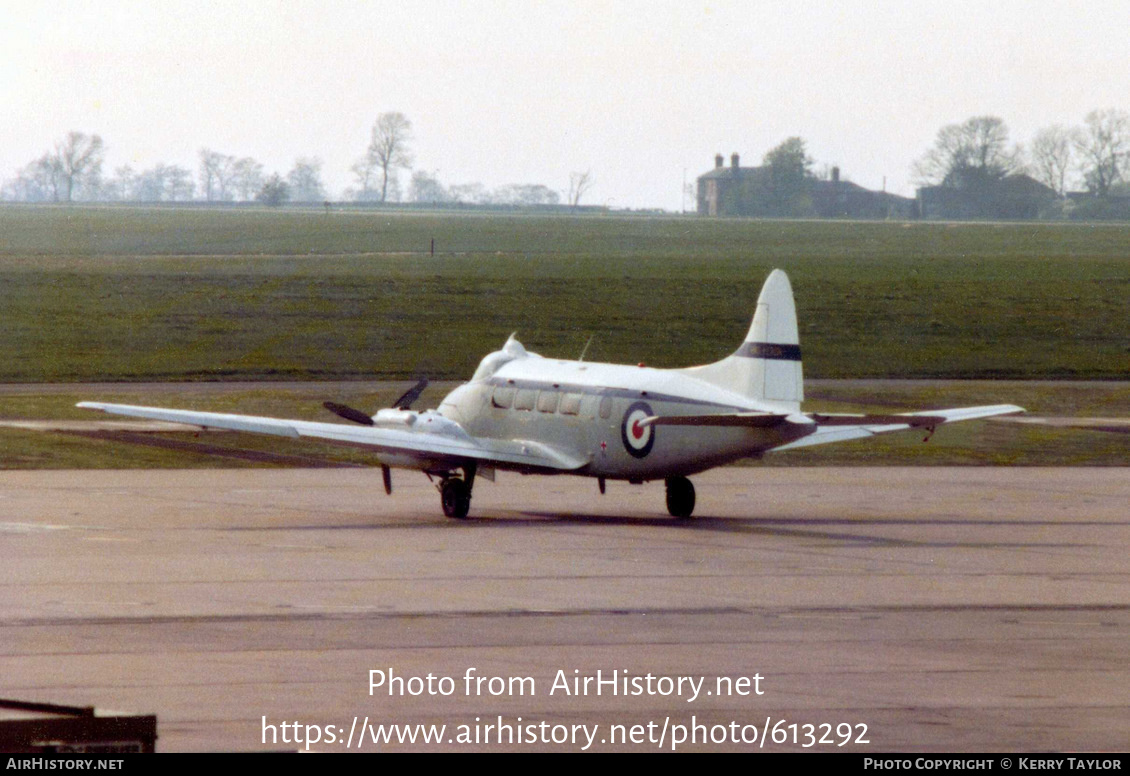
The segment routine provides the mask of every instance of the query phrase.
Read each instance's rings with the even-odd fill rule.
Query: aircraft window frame
[[[579,415],[582,401],[582,394],[576,393],[564,393],[559,403],[559,413],[565,415]]]
[[[500,409],[510,409],[513,405],[516,392],[516,388],[509,386],[496,386],[492,395],[492,407]]]
[[[548,414],[556,412],[560,393],[555,390],[546,389],[539,392],[537,400],[537,411]]]
[[[514,399],[513,408],[518,411],[533,411],[536,405],[538,392],[533,389],[518,389]]]

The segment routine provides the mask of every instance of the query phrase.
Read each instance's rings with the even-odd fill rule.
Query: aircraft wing
[[[809,433],[799,439],[772,449],[781,450],[844,441],[915,428],[932,428],[945,423],[1023,412],[1023,408],[1015,405],[993,405],[987,406],[896,414],[847,414],[747,412],[680,416],[653,416],[640,421],[640,426],[663,425],[770,428],[786,424],[797,427],[810,427]]]
[[[77,406],[118,415],[174,422],[197,426],[280,436],[295,439],[308,438],[361,447],[416,460],[423,464],[459,466],[474,461],[502,468],[535,471],[571,471],[583,467],[588,461],[571,453],[543,443],[523,440],[500,440],[472,437],[452,421],[422,412],[418,428],[350,425],[230,414],[81,401]],[[432,420],[436,421],[434,431],[428,427]]]

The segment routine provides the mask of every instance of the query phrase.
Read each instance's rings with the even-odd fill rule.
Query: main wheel
[[[451,478],[444,481],[441,486],[441,499],[444,515],[451,518],[461,519],[466,517],[469,511],[471,496],[471,492],[463,479]]]
[[[689,518],[693,512],[695,504],[695,491],[692,483],[686,477],[671,477],[666,480],[666,497],[668,510],[671,515],[678,518]]]

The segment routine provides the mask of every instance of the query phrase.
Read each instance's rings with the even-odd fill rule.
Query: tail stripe
[[[801,361],[801,347],[797,344],[781,344],[765,342],[745,342],[733,355],[743,357],[790,361]]]

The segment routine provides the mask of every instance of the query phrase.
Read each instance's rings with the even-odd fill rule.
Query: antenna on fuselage
[[[594,338],[595,338],[595,334],[589,336],[589,338],[578,359],[578,362],[583,362],[586,353]]]

